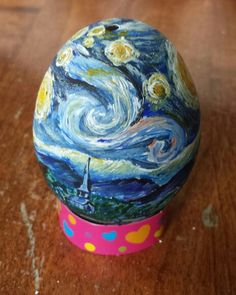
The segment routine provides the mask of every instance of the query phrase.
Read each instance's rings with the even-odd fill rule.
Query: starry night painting
[[[160,211],[184,184],[191,169],[199,144],[199,135],[200,115],[198,97],[190,75],[182,58],[170,41],[155,29],[141,22],[127,19],[110,19],[90,25],[77,32],[60,50],[52,62],[44,77],[38,93],[33,124],[33,132],[36,154],[48,183],[59,199],[78,216],[97,223],[112,224],[122,224],[146,218]]]

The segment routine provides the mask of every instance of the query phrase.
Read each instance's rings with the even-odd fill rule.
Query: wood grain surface
[[[236,0],[144,0],[127,1],[57,0],[0,0],[0,177],[0,294],[71,294],[120,294],[124,295],[141,294],[187,294],[220,294],[236,294],[236,37]],[[119,257],[106,257],[93,255],[78,250],[67,241],[59,228],[55,206],[55,198],[45,183],[35,158],[32,142],[32,119],[37,90],[50,61],[61,46],[75,31],[94,21],[113,17],[128,17],[142,20],[157,28],[172,40],[183,56],[191,71],[200,97],[202,116],[202,135],[200,149],[196,164],[187,183],[169,207],[169,220],[167,229],[160,243],[140,253]]]

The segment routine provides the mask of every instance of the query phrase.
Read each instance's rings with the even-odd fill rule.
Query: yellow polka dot
[[[91,244],[93,243],[88,243],[88,242],[84,244],[84,248],[88,251],[90,252],[94,252],[96,249],[95,245]]]
[[[128,248],[124,246],[120,246],[122,247],[119,247],[118,251],[119,249],[119,252],[123,252],[122,253],[126,251],[127,249]]]
[[[68,218],[69,222],[74,225],[76,224],[76,219],[70,214],[69,213]]]
[[[163,226],[161,226],[154,234],[155,239],[156,238],[159,238],[162,234],[163,230]]]

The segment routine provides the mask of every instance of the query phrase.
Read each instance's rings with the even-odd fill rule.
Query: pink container
[[[60,225],[68,240],[81,249],[92,253],[106,255],[123,255],[139,251],[149,247],[158,242],[163,232],[163,221],[164,211],[161,211],[157,214],[149,218],[139,221],[121,225],[108,225],[92,223],[79,217],[70,211],[63,203],[59,203],[59,217]]]

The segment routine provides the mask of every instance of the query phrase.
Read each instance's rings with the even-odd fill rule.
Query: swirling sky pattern
[[[158,212],[178,190],[185,181],[191,168],[198,147],[200,115],[197,94],[189,73],[181,57],[170,42],[160,33],[142,22],[125,19],[112,19],[93,24],[79,31],[65,44],[54,59],[47,72],[40,87],[36,104],[33,128],[35,148],[38,159],[43,168],[47,181],[59,198],[75,213],[94,222],[113,223],[122,223],[144,218]],[[81,198],[81,191],[85,185],[88,192]]]

